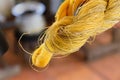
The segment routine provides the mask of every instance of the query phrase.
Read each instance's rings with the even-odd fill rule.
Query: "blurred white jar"
[[[18,26],[18,30],[19,28],[20,32],[25,33],[29,33],[31,35],[39,34],[41,30],[45,28],[46,26],[46,22],[44,17],[43,14],[45,10],[45,6],[41,3],[35,2],[23,2],[25,3],[21,3],[15,6],[12,11],[13,15],[16,16],[15,22],[16,22]]]
[[[31,14],[27,14],[23,16],[19,17],[16,18],[16,22],[20,31],[23,33],[36,34],[37,34],[43,29],[45,29],[43,28],[47,25],[46,24],[44,16],[33,13]]]

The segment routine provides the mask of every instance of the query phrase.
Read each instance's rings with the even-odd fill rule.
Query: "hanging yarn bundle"
[[[36,49],[33,53],[32,58],[32,64],[35,66],[43,68],[47,65],[53,56],[60,55],[67,55],[72,53],[76,51],[86,43],[89,38],[99,34],[109,29],[113,26],[120,21],[120,0],[65,0],[59,8],[57,13],[56,14],[56,21],[46,30],[45,35],[44,41],[40,46],[40,47]]]

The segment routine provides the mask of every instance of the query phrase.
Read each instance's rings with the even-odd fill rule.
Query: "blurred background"
[[[25,50],[31,53],[39,46],[38,39],[41,34],[45,32],[45,27],[49,26],[55,21],[54,16],[59,6],[64,0],[0,0],[0,80],[120,80],[120,35],[120,29],[114,28],[107,31],[99,35],[94,38],[90,38],[88,43],[87,43],[78,51],[64,58],[53,58],[50,63],[47,69],[41,72],[34,71],[30,66],[30,61],[29,63],[30,56],[22,49],[18,43],[18,41],[20,37],[23,33],[28,33],[24,35],[20,41],[21,44]],[[120,26],[119,23],[118,25],[114,25],[116,26]]]

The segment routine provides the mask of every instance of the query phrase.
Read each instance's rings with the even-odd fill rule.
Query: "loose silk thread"
[[[53,56],[60,55],[68,55],[78,50],[87,42],[90,37],[93,37],[111,28],[118,22],[120,21],[120,0],[65,0],[61,5],[58,10],[55,17],[56,17],[56,20],[45,32],[44,40],[42,44],[33,52],[32,57],[32,63],[33,65],[38,67],[43,68],[48,64]]]

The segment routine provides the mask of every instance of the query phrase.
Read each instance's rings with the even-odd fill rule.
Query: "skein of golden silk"
[[[120,0],[65,0],[61,5],[58,10],[56,14],[56,21],[46,30],[45,35],[46,33],[44,41],[40,47],[34,51],[32,57],[32,61],[33,65],[42,68],[44,68],[49,62],[54,55],[67,55],[72,53],[78,50],[86,43],[89,38],[94,36],[105,31],[109,29],[118,22],[120,21]],[[78,11],[76,14],[77,9]],[[79,7],[80,10],[78,10]]]

